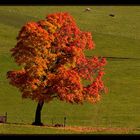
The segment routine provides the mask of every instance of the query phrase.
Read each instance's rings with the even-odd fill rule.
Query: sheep
[[[113,14],[109,14],[109,16],[114,17],[116,15]]]
[[[83,11],[91,11],[91,8],[87,8]]]

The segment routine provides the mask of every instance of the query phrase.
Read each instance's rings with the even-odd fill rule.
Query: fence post
[[[52,127],[53,125],[53,117],[52,119]]]
[[[66,125],[66,117],[64,117],[64,128]]]
[[[5,116],[6,116],[5,123],[7,122],[7,113],[6,111]]]

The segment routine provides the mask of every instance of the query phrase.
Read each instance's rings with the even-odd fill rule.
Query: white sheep
[[[85,11],[91,11],[91,8],[86,8]]]

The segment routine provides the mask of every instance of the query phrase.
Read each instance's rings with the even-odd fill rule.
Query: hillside
[[[16,37],[21,27],[28,21],[37,21],[44,18],[49,13],[65,11],[70,13],[75,19],[78,26],[83,30],[92,32],[96,47],[94,51],[87,51],[85,52],[88,56],[95,55],[107,57],[108,64],[105,68],[106,75],[104,77],[104,81],[109,89],[109,93],[103,96],[102,100],[98,103],[94,105],[87,103],[83,105],[72,105],[62,102],[53,100],[55,101],[44,105],[42,112],[42,121],[46,124],[51,124],[52,120],[57,123],[63,123],[63,118],[67,116],[67,126],[79,126],[102,127],[117,127],[140,128],[140,57],[140,10],[140,6],[89,6],[92,10],[89,12],[84,12],[84,10],[87,6],[0,6],[0,77],[0,115],[4,115],[6,111],[8,114],[8,123],[17,123],[30,124],[34,121],[34,116],[37,103],[30,100],[25,100],[21,99],[20,92],[15,88],[9,85],[8,81],[6,78],[6,71],[13,69],[18,68],[11,57],[9,50],[16,45]],[[0,125],[0,133],[12,133],[12,127]],[[32,130],[33,133],[41,133],[41,131]],[[24,129],[19,131],[17,126],[17,133],[21,133]],[[109,14],[114,14],[114,17],[109,16]],[[54,133],[51,130],[50,133]]]

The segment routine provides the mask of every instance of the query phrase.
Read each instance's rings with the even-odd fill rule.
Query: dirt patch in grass
[[[80,126],[60,126],[56,127],[54,124],[54,126],[50,125],[36,126],[30,124],[10,123],[5,123],[8,124],[15,126],[19,126],[30,127],[38,127],[42,128],[46,129],[44,128],[57,129],[67,131],[72,131],[78,133],[93,133],[91,132],[95,133],[93,132],[97,133],[95,132],[99,133],[97,132],[101,133],[99,132],[103,133],[120,134],[129,134],[134,131],[139,131],[140,133],[140,128],[119,128],[115,127],[117,128],[101,127],[96,127]]]
[[[91,127],[77,126],[67,126],[65,127],[56,127],[58,129],[68,130],[78,132],[84,132],[82,133],[91,132],[110,132],[115,134],[118,133],[126,133],[126,134],[130,132],[131,131],[138,130],[135,128],[111,128],[97,127]],[[54,128],[54,127],[50,127],[53,128]]]

